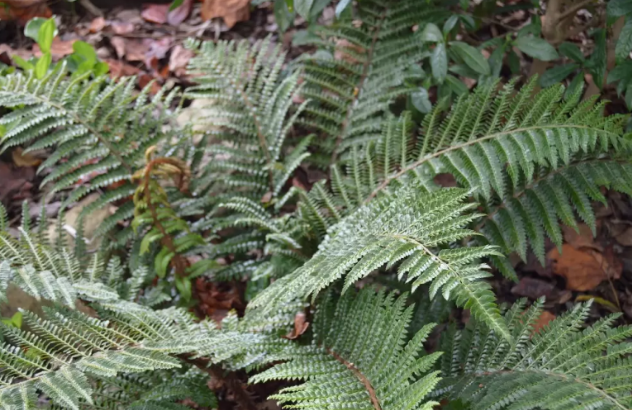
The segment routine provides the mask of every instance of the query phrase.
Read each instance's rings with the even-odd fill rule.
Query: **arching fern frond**
[[[318,141],[326,153],[333,153],[332,161],[352,143],[379,138],[382,121],[389,110],[389,105],[397,98],[407,95],[416,89],[406,84],[406,80],[416,77],[410,69],[420,60],[424,51],[424,45],[413,27],[421,28],[429,21],[436,22],[447,17],[447,12],[427,2],[423,6],[413,0],[402,0],[382,1],[372,0],[359,2],[354,14],[339,20],[330,26],[317,26],[312,29],[316,37],[315,44],[322,48],[315,54],[304,59],[304,76],[306,84],[303,95],[315,101],[307,107],[303,123],[323,134]],[[327,166],[330,161],[323,161]]]
[[[314,256],[299,269],[275,282],[251,302],[250,306],[265,309],[273,309],[279,302],[316,295],[335,281],[344,277],[344,290],[348,289],[358,280],[386,265],[391,266],[401,262],[398,269],[399,276],[412,283],[413,288],[425,283],[431,283],[430,292],[432,296],[440,291],[446,299],[455,298],[458,305],[471,309],[472,313],[500,333],[509,338],[506,328],[502,322],[491,291],[486,283],[480,279],[490,275],[483,270],[486,266],[478,263],[478,259],[496,253],[494,247],[486,246],[480,247],[445,249],[440,248],[471,235],[473,231],[463,228],[480,215],[463,213],[477,206],[472,203],[463,203],[468,191],[447,189],[424,196],[415,184],[411,184],[391,198],[383,197],[359,209],[332,228]]]
[[[356,295],[346,294],[334,306],[331,299],[322,302],[314,320],[314,338],[310,345],[300,348],[283,363],[252,377],[250,382],[262,382],[272,380],[300,380],[301,384],[283,389],[272,397],[288,408],[316,409],[351,408],[379,410],[430,410],[438,403],[424,400],[438,382],[438,372],[427,373],[440,354],[423,355],[423,343],[435,324],[426,325],[407,342],[407,328],[410,323],[413,307],[405,307],[406,294],[398,298],[366,288]]]
[[[54,169],[43,179],[43,184],[52,183],[52,192],[66,190],[81,182],[65,200],[67,205],[92,192],[119,184],[85,209],[84,215],[117,200],[131,196],[135,186],[129,181],[133,173],[142,163],[144,153],[147,148],[170,138],[170,134],[163,126],[172,114],[168,107],[176,95],[175,90],[166,97],[164,89],[149,101],[149,86],[136,96],[134,89],[136,84],[131,78],[112,82],[103,77],[91,80],[89,74],[76,78],[70,78],[64,65],[60,64],[43,79],[36,79],[33,73],[27,74],[17,73],[6,76],[0,87],[0,106],[10,111],[0,118],[0,124],[7,129],[1,139],[1,149],[27,144],[27,151],[52,147],[54,152],[40,165],[40,171]],[[101,235],[118,221],[130,217],[133,207],[122,206],[97,233]]]
[[[202,175],[194,179],[194,190],[201,190],[207,196],[210,191],[215,195],[221,192],[223,196],[235,195],[237,191],[248,197],[258,200],[267,192],[276,196],[294,170],[307,155],[306,147],[310,140],[302,141],[291,155],[284,156],[284,141],[302,108],[293,109],[293,99],[300,90],[298,72],[287,75],[282,72],[285,55],[279,45],[273,45],[269,39],[251,45],[247,42],[189,42],[188,46],[198,54],[190,63],[190,73],[198,84],[188,89],[186,96],[208,102],[203,111],[206,118],[199,118],[195,121],[204,127],[215,143],[205,149],[212,159],[204,168]]]
[[[542,299],[524,312],[525,301],[518,302],[505,314],[504,319],[513,336],[513,342],[508,342],[478,321],[473,321],[464,331],[451,331],[444,336],[440,348],[443,352],[441,367],[443,379],[436,392],[469,402],[472,409],[543,409],[547,410],[576,409],[629,409],[632,405],[632,360],[629,355],[632,351],[632,344],[624,341],[632,336],[632,327],[612,327],[618,315],[612,315],[599,320],[591,326],[584,328],[590,304],[577,305],[573,310],[559,317],[535,334],[533,327],[542,312]]]

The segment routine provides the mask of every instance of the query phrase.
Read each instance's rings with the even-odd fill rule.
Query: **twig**
[[[79,1],[82,7],[84,8],[91,14],[98,17],[103,17],[104,15],[102,11],[97,7],[89,0],[81,0]]]

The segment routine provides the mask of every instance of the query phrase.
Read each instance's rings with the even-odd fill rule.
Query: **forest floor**
[[[52,46],[53,59],[58,60],[73,52],[72,43],[77,40],[86,41],[94,47],[100,60],[108,63],[112,77],[137,75],[139,88],[155,81],[155,89],[165,85],[186,87],[192,83],[185,70],[191,54],[182,43],[189,37],[206,40],[231,39],[259,39],[272,35],[293,57],[305,51],[292,45],[293,35],[305,25],[299,17],[291,28],[281,35],[275,22],[272,5],[269,1],[253,7],[248,0],[207,1],[202,3],[184,0],[178,8],[169,12],[169,4],[143,4],[136,2],[110,8],[100,7],[91,13],[77,5],[74,11],[70,3],[63,2],[46,9],[33,11],[37,15],[59,15],[59,33]],[[576,302],[594,298],[596,303],[595,316],[613,312],[623,312],[621,321],[632,324],[632,203],[626,195],[604,191],[608,200],[607,206],[598,204],[596,236],[586,225],[579,225],[578,229],[563,228],[565,244],[559,249],[547,243],[547,263],[545,268],[532,256],[527,263],[515,262],[520,278],[517,284],[496,275],[493,284],[501,301],[510,302],[522,297],[532,299],[545,295],[547,312],[541,319],[543,324],[565,311]],[[21,203],[29,200],[32,219],[37,219],[43,206],[49,217],[55,218],[62,202],[47,197],[46,192],[39,189],[41,178],[35,171],[47,152],[23,155],[19,147],[0,156],[0,200],[9,209],[14,227],[19,223]],[[201,282],[196,285],[208,308],[206,313],[219,320],[231,308],[244,309],[243,284],[234,283],[220,284]],[[16,54],[25,58],[39,54],[38,46],[22,34],[21,20],[34,16],[27,13],[16,20],[0,22],[0,62],[11,65],[10,56]],[[73,224],[81,208],[90,201],[90,197],[77,205],[66,216],[68,224]],[[86,229],[86,237],[90,237],[90,229],[96,228],[99,221],[97,216]],[[333,6],[324,11],[324,19],[333,18]],[[316,171],[301,169],[303,175]],[[609,111],[618,111],[616,106]]]

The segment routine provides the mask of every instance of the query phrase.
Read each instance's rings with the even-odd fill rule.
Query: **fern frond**
[[[246,42],[189,42],[188,46],[198,54],[190,63],[190,72],[198,84],[187,90],[187,97],[207,101],[206,117],[197,120],[218,143],[207,147],[207,153],[212,159],[205,168],[197,188],[205,192],[222,193],[225,197],[228,192],[242,191],[245,196],[258,200],[267,192],[277,195],[294,169],[305,156],[306,142],[298,145],[294,154],[284,158],[284,141],[294,122],[303,109],[303,105],[294,109],[293,97],[300,91],[299,73],[286,75],[282,72],[285,56],[279,45],[271,44],[270,38],[251,45]]]
[[[95,191],[104,189],[115,183],[123,184],[117,189],[118,194],[98,202],[101,207],[119,198],[132,196],[135,187],[128,181],[142,162],[144,153],[147,148],[169,138],[170,134],[164,130],[163,124],[170,118],[169,103],[177,96],[175,91],[166,96],[164,89],[148,102],[149,86],[138,95],[134,93],[135,82],[130,78],[112,82],[103,77],[91,80],[89,74],[76,78],[70,78],[64,65],[60,64],[43,79],[36,79],[33,73],[27,74],[17,73],[7,76],[0,86],[0,106],[11,111],[0,118],[0,124],[7,129],[1,140],[1,150],[20,145],[28,145],[26,152],[43,148],[53,148],[53,152],[40,167],[40,171],[54,169],[43,179],[43,184],[52,183],[52,193],[77,186],[64,203],[69,204]],[[130,216],[121,213],[116,216],[117,220]]]
[[[272,397],[287,408],[319,409],[327,408],[398,409],[419,409],[430,410],[438,403],[424,400],[438,382],[438,372],[427,373],[441,353],[423,355],[423,343],[435,324],[431,324],[422,328],[407,342],[407,328],[410,323],[413,307],[405,307],[406,294],[398,298],[366,288],[355,295],[347,294],[338,301],[334,311],[326,308],[332,301],[323,301],[314,321],[314,338],[310,345],[299,349],[283,363],[250,378],[254,383],[280,379],[299,380],[301,384],[283,389]]]
[[[618,315],[609,316],[584,329],[584,323],[588,315],[590,303],[577,306],[572,310],[554,320],[541,330],[534,334],[533,327],[542,312],[543,301],[540,300],[524,312],[525,301],[518,302],[505,314],[504,319],[513,336],[513,342],[507,342],[477,320],[462,331],[453,330],[443,338],[440,349],[445,352],[441,366],[443,379],[436,392],[471,403],[471,409],[590,409],[594,408],[624,410],[632,407],[632,361],[629,356],[632,351],[632,344],[624,341],[632,336],[632,327],[612,327]]]
[[[405,275],[414,288],[425,283],[431,283],[430,290],[431,297],[440,291],[445,299],[455,298],[457,304],[469,308],[471,312],[509,339],[508,331],[502,322],[491,291],[486,283],[479,280],[490,275],[483,270],[486,266],[478,263],[478,259],[496,253],[495,248],[490,246],[467,248],[437,249],[473,234],[463,227],[476,218],[477,214],[463,214],[476,205],[462,202],[468,195],[468,191],[447,189],[428,195],[420,194],[420,189],[412,183],[392,198],[383,197],[363,207],[332,228],[314,256],[295,272],[278,280],[251,302],[250,306],[265,309],[273,309],[279,302],[299,298],[314,296],[338,279],[345,277],[344,290],[348,289],[358,280],[387,264],[392,265],[402,261],[398,270],[400,278]]]
[[[359,3],[355,15],[338,20],[331,26],[313,28],[317,39],[316,44],[322,49],[312,56],[303,59],[304,77],[306,84],[303,95],[314,101],[307,108],[302,122],[324,136],[318,140],[327,153],[333,153],[332,161],[352,143],[378,139],[382,121],[389,110],[389,105],[397,98],[410,94],[415,89],[406,84],[406,79],[415,79],[409,69],[420,60],[424,51],[424,45],[412,27],[421,27],[428,22],[436,22],[448,17],[446,11],[427,3],[422,6],[414,0],[399,1],[368,1]]]

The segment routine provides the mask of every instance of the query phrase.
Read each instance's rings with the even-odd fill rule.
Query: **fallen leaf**
[[[578,225],[578,231],[572,228],[567,226],[563,226],[562,228],[565,242],[571,245],[576,249],[585,248],[590,248],[595,249],[601,251],[602,247],[597,243],[595,243],[593,234],[589,226],[583,223]]]
[[[622,311],[613,303],[603,298],[597,296],[591,295],[578,295],[575,301],[578,302],[585,302],[590,300],[594,300],[594,302],[602,306],[613,313]]]
[[[109,74],[111,78],[116,78],[136,75],[142,71],[136,67],[119,60],[112,59],[104,60],[109,66]]]
[[[228,28],[232,28],[237,22],[250,20],[250,0],[204,0],[201,11],[202,20],[209,20],[213,18],[222,18]]]
[[[151,40],[147,41],[149,47],[145,55],[145,65],[149,68],[157,69],[157,64],[158,60],[165,58],[168,52],[172,45],[172,39],[168,37],[166,37],[156,40]],[[155,60],[155,64],[153,63]]]
[[[24,153],[22,147],[16,147],[12,152],[12,159],[14,164],[18,167],[35,167],[42,163],[42,159],[38,158],[34,156],[30,153]]]
[[[585,291],[593,289],[600,284],[603,280],[612,279],[618,279],[621,274],[621,269],[609,262],[603,254],[593,250],[579,250],[568,244],[562,245],[562,253],[560,254],[557,248],[552,249],[547,255],[553,262],[553,273],[566,278],[566,285],[567,289],[579,291]]]
[[[105,21],[104,17],[96,17],[96,18],[92,20],[89,26],[89,32],[92,33],[96,33],[101,32],[106,25],[106,21]]]
[[[191,11],[193,3],[193,0],[184,0],[181,5],[176,8],[168,12],[167,18],[167,22],[171,25],[176,26],[183,22],[189,15]]]
[[[150,93],[154,95],[158,93],[159,92],[161,88],[160,84],[156,81],[154,81],[155,79],[153,76],[147,73],[144,73],[138,76],[138,83],[141,88],[144,88],[150,84],[151,84],[150,89]]]
[[[51,48],[52,60],[57,61],[68,55],[72,54],[74,52],[73,47],[73,43],[78,40],[74,40],[76,39],[66,41],[62,40],[58,37],[57,37],[52,40]],[[42,53],[40,49],[38,44],[33,45],[33,54],[37,57],[41,57]]]
[[[189,50],[178,44],[172,49],[170,57],[168,66],[170,71],[175,73],[180,76],[179,71],[184,71],[186,68],[190,60],[194,55],[193,51]]]
[[[632,246],[632,227],[629,227],[624,231],[620,234],[615,237],[618,243],[624,246]]]
[[[125,41],[126,40],[121,37],[115,36],[110,39],[110,43],[115,50],[116,54],[118,58],[123,58],[125,55]]]
[[[143,9],[141,13],[141,17],[147,21],[158,24],[163,24],[167,22],[167,15],[169,11],[169,4],[144,4]]]
[[[356,57],[357,54],[361,55],[365,53],[364,48],[345,39],[340,39],[336,41],[336,46],[334,54],[334,59],[344,61],[350,64],[357,64],[361,62]]]
[[[33,55],[30,51],[23,49],[12,49],[9,45],[2,43],[4,44],[0,44],[0,55],[5,55],[9,58],[2,58],[2,62],[9,65],[13,63],[12,56],[16,55],[26,60],[27,60]]]
[[[36,17],[49,18],[52,16],[52,12],[48,6],[46,0],[4,0],[0,6],[0,20],[12,21],[15,20],[21,25],[25,25],[30,20]]]
[[[126,39],[124,43],[125,49],[125,59],[129,61],[145,61],[146,57],[146,53],[148,52],[152,40],[148,39],[142,40]]]
[[[112,30],[114,34],[119,35],[128,34],[134,31],[134,24],[130,23],[117,22],[113,22],[111,25]]]
[[[538,333],[546,326],[557,317],[554,314],[549,312],[545,310],[540,315],[536,322],[534,323],[533,328],[532,335]]]
[[[283,338],[292,340],[296,339],[304,333],[309,327],[310,323],[306,321],[306,316],[304,312],[299,312],[295,314],[294,322],[294,326],[293,330],[289,333],[283,336]]]

